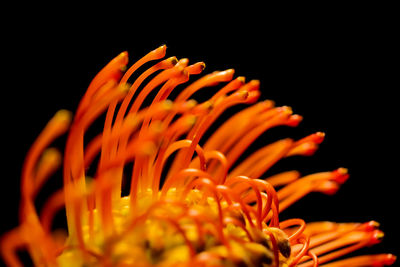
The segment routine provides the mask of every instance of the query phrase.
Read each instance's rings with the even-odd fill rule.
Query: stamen
[[[286,186],[278,191],[277,193],[280,203],[280,210],[283,211],[292,204],[309,193],[313,191],[321,191],[327,194],[334,193],[338,188],[336,183],[340,183],[345,181],[349,177],[345,168],[340,168],[332,172],[323,172],[310,175],[304,177]]]
[[[45,232],[49,233],[51,229],[51,224],[57,211],[65,206],[65,199],[64,192],[63,190],[59,190],[50,197],[46,202],[41,212],[40,219],[42,225]]]
[[[21,236],[20,229],[19,227],[10,231],[3,236],[2,237],[0,244],[1,244],[1,254],[4,260],[9,266],[22,267],[22,262],[18,259],[17,252],[16,254],[17,249],[23,248],[26,244],[26,243]]]
[[[229,70],[214,72],[203,77],[194,82],[183,90],[178,96],[176,99],[176,102],[180,102],[185,101],[192,95],[197,91],[200,89],[211,86],[214,86],[221,82],[226,82],[231,80],[235,71],[232,69],[227,69]]]
[[[241,173],[246,173],[254,179],[261,177],[266,171],[278,161],[287,154],[292,145],[292,139],[284,139],[271,144],[264,147],[258,150],[240,164],[234,169],[230,172],[229,177],[237,176]]]
[[[105,124],[103,132],[103,139],[107,141],[111,133],[111,128],[112,120],[116,106],[117,102],[115,101],[111,103],[108,109],[106,117]],[[131,109],[132,113],[136,113],[140,106],[141,102],[153,88],[151,86],[149,87],[146,86],[140,93],[138,97],[139,101],[135,101]],[[145,57],[140,60],[132,66],[132,73],[138,67],[144,63],[152,59],[151,56],[165,56],[165,48],[161,48],[162,51],[161,54],[157,52],[155,53],[150,53],[150,57]],[[106,156],[107,158],[111,152],[111,148],[105,145],[109,142],[103,142],[101,157],[100,162],[100,167],[102,166]],[[127,106],[137,87],[133,87],[134,90],[129,89],[130,93],[129,100],[125,101],[124,106],[119,117],[117,114],[118,122],[120,122],[121,118],[125,112]],[[163,64],[157,64],[155,68],[152,70],[165,67]],[[123,140],[122,142],[123,146],[127,142]],[[121,193],[117,192],[117,196]],[[124,82],[121,83],[124,84]]]
[[[165,162],[168,157],[177,150],[186,147],[190,147],[192,143],[192,140],[182,140],[178,141],[169,146],[164,156],[163,162]],[[203,171],[205,171],[206,167],[206,161],[205,157],[204,152],[200,145],[197,144],[197,145],[195,149],[198,155],[198,157],[200,161],[200,169]]]
[[[292,147],[290,151],[286,154],[287,157],[297,155],[307,156],[311,156],[314,155],[314,154],[318,148],[317,144],[312,142],[304,142],[306,143],[301,143]]]
[[[237,90],[243,86],[245,81],[245,77],[240,76],[235,79],[231,81],[221,89],[215,94],[214,94],[210,100],[210,102],[214,103],[215,102],[221,97],[222,97],[230,92]]]
[[[341,260],[332,262],[333,263],[324,264],[324,267],[346,267],[350,266],[355,267],[369,266],[380,267],[392,265],[396,261],[396,257],[392,254],[379,254],[375,255],[371,255],[357,256],[346,259]],[[299,267],[304,267],[307,265],[303,264],[300,264]]]
[[[270,240],[271,240],[273,253],[274,253],[275,267],[279,267],[279,250],[276,239],[272,232],[269,231],[269,229],[265,228],[264,227],[263,232],[269,236]]]
[[[288,172],[283,172],[269,177],[265,179],[268,183],[270,183],[273,187],[277,187],[291,183],[298,179],[300,177],[300,173],[297,171],[286,171]]]
[[[154,78],[147,84],[146,85],[139,94],[134,101],[131,108],[130,107],[129,113],[136,113],[139,109],[147,95],[158,86],[163,83],[171,79],[183,74],[184,68],[181,63],[180,65],[176,64],[175,66],[170,69],[167,69],[163,71]]]
[[[39,191],[42,186],[53,173],[58,169],[61,164],[62,160],[61,158],[61,154],[57,149],[53,148],[49,148],[44,151],[42,156],[39,162],[38,163],[37,169],[34,180],[34,187],[33,196],[31,197],[35,197]]]
[[[366,232],[356,231],[350,232],[338,238],[321,245],[311,250],[314,253],[319,256],[319,262],[322,263],[328,262],[341,256],[366,246],[378,243],[383,238],[383,233],[377,229],[373,231]],[[308,263],[303,266],[310,266],[310,264]],[[323,254],[327,255],[321,256]]]
[[[314,264],[313,267],[318,267],[319,265],[319,260],[316,254],[311,251],[308,251],[308,255],[311,257]],[[300,267],[303,265],[299,265]]]
[[[317,144],[321,144],[323,141],[325,137],[325,133],[321,132],[317,132],[313,134],[312,134],[301,139],[297,141],[294,145],[299,145],[299,144],[311,142]]]
[[[188,62],[182,63],[180,63],[184,60],[182,60],[177,63],[176,67],[180,67],[180,66],[184,67],[183,72],[182,70],[181,75],[173,79],[167,81],[159,91],[153,100],[149,108],[150,110],[154,104],[160,101],[165,100],[177,85],[184,83],[189,80],[189,75],[193,74],[197,74],[201,72],[204,68],[204,63],[200,62],[190,66],[186,67],[187,63]],[[144,120],[141,131],[142,131],[147,127],[151,119],[148,115]]]
[[[258,227],[261,228],[261,224],[263,216],[262,206],[262,197],[258,187],[261,186],[266,190],[268,198],[267,197],[267,202],[266,206],[271,207],[271,203],[274,201],[274,197],[270,187],[267,185],[269,184],[264,181],[249,178],[244,176],[237,176],[231,178],[227,180],[226,185],[232,185],[234,186],[238,184],[237,182],[243,183],[247,185],[252,187],[252,193],[254,193],[256,197],[257,205],[257,219]],[[275,209],[274,215],[273,226],[274,224],[274,227],[277,222],[277,212]],[[267,213],[269,212],[269,208],[266,212]],[[242,192],[243,186],[241,189],[242,193],[244,190]],[[275,198],[276,200],[276,195]]]
[[[79,105],[76,113],[76,117],[80,117],[83,110],[89,106],[93,96],[99,88],[106,83],[111,80],[118,80],[121,74],[121,70],[125,67],[128,62],[128,52],[123,52],[116,57],[103,68],[96,76],[92,81],[89,86]]]
[[[214,85],[220,83],[218,82],[230,81],[232,78],[234,72],[233,68],[225,71],[212,73],[205,76],[196,81],[183,90],[178,96],[175,101],[178,102],[185,101],[193,94],[198,90],[208,86]],[[179,153],[172,164],[168,176],[172,175],[178,169],[184,168],[184,166],[188,166],[188,160],[193,153],[193,145],[186,153],[182,152]],[[208,127],[203,127],[204,131],[208,128],[213,121],[227,108],[238,103],[235,103],[235,98],[241,99],[240,103],[249,95],[244,95],[242,90],[237,96],[237,94],[225,103],[230,102],[229,105],[218,103],[220,104],[216,106],[223,107],[219,110],[209,115],[215,114],[211,123],[208,123]],[[195,128],[188,135],[187,139],[193,139],[195,132],[197,137],[193,140],[195,145],[196,143],[197,145],[199,137],[203,134],[196,133],[197,131],[203,123],[199,123],[207,120],[204,118],[206,115],[201,118],[199,118],[199,122]],[[176,114],[171,113],[169,117],[165,118],[168,123]],[[207,102],[211,104],[213,102]],[[242,97],[247,96],[244,98]]]
[[[157,160],[156,161],[152,172],[153,174],[153,192],[157,192],[159,188],[160,184],[161,175],[164,163],[166,159],[164,155],[166,151],[173,142],[180,136],[188,131],[193,125],[195,123],[196,117],[189,115],[180,118],[172,125],[168,129],[164,136],[163,142],[158,152]],[[203,154],[201,147],[196,147],[196,151],[201,154]],[[154,197],[158,196],[154,193]]]
[[[217,159],[220,163],[222,167],[222,170],[221,175],[219,179],[215,179],[217,180],[217,184],[224,184],[227,177],[228,171],[227,160],[223,153],[219,152],[220,151],[212,150],[214,151],[209,151],[205,152],[205,154],[206,162],[207,162],[211,159]]]
[[[45,128],[32,146],[27,155],[23,168],[21,185],[22,195],[25,197],[29,197],[33,193],[34,185],[34,180],[33,175],[35,166],[40,156],[44,150],[48,147],[51,142],[59,136],[63,134],[68,128],[70,124],[72,116],[71,113],[65,110],[59,110],[54,116],[48,123]]]
[[[171,168],[170,173],[174,171],[174,168],[182,169],[189,165],[189,163],[193,154],[195,145],[199,143],[200,139],[211,125],[220,115],[224,111],[229,107],[237,104],[245,102],[248,95],[248,91],[238,91],[233,94],[229,96],[218,104],[218,105],[214,107],[213,112],[203,118],[202,118],[201,122],[198,122],[188,135],[188,139],[192,139],[193,141],[192,145],[186,152],[183,152],[176,157],[174,162]]]
[[[186,148],[191,146],[192,142],[191,140],[182,140],[174,143],[169,146],[163,155],[163,159],[158,167],[159,168],[160,168],[158,172],[161,173],[165,162],[170,155],[176,151],[182,148]],[[204,172],[206,168],[205,163],[205,158],[204,153],[202,149],[198,144],[195,149],[199,157],[200,161],[200,169]],[[159,175],[157,175],[157,179],[153,179],[153,190],[158,190],[159,182]],[[180,179],[176,178],[181,176],[174,176],[174,178],[171,177],[166,180],[163,187],[164,188],[165,184],[169,184],[168,180],[172,181],[171,182],[179,180]]]
[[[154,73],[159,70],[167,69],[171,68],[176,65],[178,61],[177,61],[176,57],[171,57],[169,58],[164,60],[156,64],[147,70],[139,76],[131,86],[126,96],[122,102],[116,117],[115,122],[115,126],[119,125],[125,115],[127,109],[136,91],[145,79]]]
[[[234,115],[221,125],[212,135],[206,142],[204,147],[206,151],[209,150],[217,150],[225,154],[227,150],[220,147],[227,143],[231,144],[228,147],[236,141],[233,137],[236,136],[240,137],[239,132],[242,132],[242,129],[249,123],[252,121],[245,118],[257,118],[260,112],[265,112],[273,107],[273,101],[265,101],[254,105],[250,106]],[[236,130],[232,134],[232,129]]]
[[[207,178],[200,178],[198,179],[192,180],[185,188],[183,193],[182,194],[181,198],[186,197],[188,190],[189,190],[196,186],[205,186],[207,189],[211,191],[214,198],[216,202],[218,211],[218,222],[219,222],[217,226],[218,234],[221,241],[226,247],[229,251],[231,246],[227,241],[224,234],[223,229],[223,215],[222,208],[220,200],[217,196],[218,192],[215,185],[213,181]]]
[[[243,212],[246,217],[246,218],[250,225],[250,227],[254,227],[254,224],[250,214],[249,206],[246,205],[240,195],[232,190],[232,189],[224,185],[218,185],[217,184],[216,189],[225,199],[228,203],[231,208],[240,208]],[[233,200],[236,203],[232,203]],[[239,206],[235,205],[239,203]]]
[[[145,56],[139,60],[128,69],[125,73],[120,80],[120,84],[122,84],[126,83],[129,78],[139,67],[148,62],[154,60],[160,59],[164,57],[166,53],[166,45],[163,45],[150,52]]]
[[[289,266],[290,267],[296,266],[297,264],[306,253],[307,253],[309,245],[310,240],[309,237],[303,235],[298,238],[299,243],[303,245],[300,251],[293,259]]]
[[[211,175],[206,172],[196,169],[185,169],[183,170],[171,177],[167,178],[161,190],[161,197],[162,199],[166,195],[168,191],[173,185],[179,183],[177,184],[182,183],[182,178],[189,176],[201,177],[205,177],[209,179],[213,179]],[[182,191],[181,200],[185,199],[187,195],[192,188],[194,186],[191,186],[193,181],[189,182],[187,182],[188,186],[185,186],[183,193]]]
[[[249,132],[240,140],[234,146],[228,153],[227,156],[228,162],[228,166],[232,166],[237,159],[252,142],[259,136],[268,129],[275,126],[286,124],[290,118],[290,114],[289,110],[285,109],[278,109],[276,116],[264,122]]]
[[[285,221],[284,221],[279,224],[280,229],[284,229],[288,227],[290,227],[294,225],[298,225],[300,226],[296,231],[296,232],[292,234],[289,238],[289,241],[292,242],[296,240],[304,232],[306,225],[303,219],[290,219]]]

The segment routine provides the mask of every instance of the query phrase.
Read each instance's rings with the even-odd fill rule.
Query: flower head
[[[174,57],[160,60],[165,56],[166,46],[161,46],[146,55],[127,69],[128,54],[124,51],[102,69],[90,84],[74,115],[64,110],[59,111],[50,121],[29,150],[23,169],[21,183],[20,225],[2,238],[1,249],[3,257],[10,266],[21,266],[15,250],[23,247],[28,250],[34,263],[39,266],[298,266],[306,267],[331,262],[326,266],[380,266],[393,264],[395,256],[388,254],[360,256],[338,260],[342,256],[360,248],[379,242],[383,236],[375,221],[363,223],[306,222],[298,217],[280,222],[279,213],[310,192],[335,193],[348,177],[347,168],[301,176],[298,171],[289,171],[266,177],[267,172],[278,160],[297,155],[312,156],[324,138],[324,133],[317,132],[298,140],[282,139],[260,148],[244,160],[239,158],[259,136],[270,128],[278,126],[296,127],[303,118],[286,106],[277,107],[269,100],[256,103],[260,95],[258,80],[246,82],[244,77],[234,77],[234,70],[215,71],[198,79],[178,92],[176,88],[204,70],[205,64],[201,62],[190,65],[187,59],[178,60]],[[64,187],[52,195],[41,210],[37,211],[34,201],[42,186],[62,163]],[[52,224],[55,214],[64,207],[69,232],[63,235],[53,229]],[[213,130],[217,119],[233,105],[248,105]],[[63,159],[59,150],[49,147],[55,139],[68,131]],[[86,131],[104,114],[104,128],[97,136],[89,137]],[[212,90],[209,99],[201,103],[190,98],[200,90]],[[138,75],[138,69],[154,60],[160,61]]]

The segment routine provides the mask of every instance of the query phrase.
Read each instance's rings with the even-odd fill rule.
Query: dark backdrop
[[[140,21],[133,20],[137,11],[131,15],[124,13],[119,19],[104,17],[100,20],[89,18],[78,21],[74,14],[60,16],[56,13],[28,17],[22,25],[6,26],[3,36],[2,64],[5,69],[2,73],[1,107],[2,125],[2,171],[0,194],[0,206],[2,210],[1,233],[17,224],[19,176],[24,156],[32,142],[51,116],[61,107],[74,111],[85,89],[98,70],[121,51],[129,51],[131,62],[165,42],[168,56],[188,57],[190,62],[203,61],[207,64],[204,73],[233,67],[237,74],[261,81],[262,99],[273,99],[279,105],[290,105],[296,113],[304,116],[304,120],[297,129],[278,128],[256,142],[262,144],[279,138],[290,137],[298,138],[316,131],[324,131],[328,136],[314,157],[289,159],[270,171],[282,169],[300,169],[304,174],[347,167],[352,176],[334,197],[313,193],[282,214],[282,218],[301,217],[307,220],[359,221],[378,220],[386,234],[384,242],[371,252],[399,252],[397,216],[399,201],[397,186],[398,174],[397,104],[395,91],[398,87],[395,66],[394,34],[391,27],[393,19],[387,9],[375,9],[371,7],[366,11],[357,7],[349,11],[345,9],[301,12],[281,10],[276,14],[270,10],[266,13],[235,9],[234,13],[226,11],[199,14],[166,12],[158,14],[152,14]],[[153,20],[157,15],[160,21]]]

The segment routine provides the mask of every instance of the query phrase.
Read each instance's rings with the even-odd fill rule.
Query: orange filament
[[[332,188],[331,186],[325,187],[327,182],[334,182],[334,185],[338,185],[342,183],[348,176],[347,172],[344,168],[340,168],[332,172],[323,172],[310,175],[304,177],[295,181],[281,189],[277,193],[278,198],[280,203],[280,210],[282,211],[301,198],[313,191],[321,191],[330,195]]]
[[[280,159],[287,154],[289,149],[291,149],[292,145],[292,141],[289,139],[285,139],[271,144],[257,151],[244,161],[238,166],[230,172],[231,176],[239,175],[241,173],[248,173],[250,177],[255,179],[260,177],[272,166]]]
[[[282,186],[290,183],[295,181],[296,180],[300,177],[300,173],[297,171],[289,171],[281,173],[269,177],[265,179],[268,182],[273,186],[276,187]]]
[[[23,266],[15,251],[26,248],[36,266],[74,266],[89,265],[112,266],[298,266],[381,266],[394,264],[396,257],[391,254],[366,255],[343,259],[341,257],[358,249],[381,242],[383,235],[375,221],[360,223],[306,222],[298,217],[279,222],[280,213],[311,192],[334,194],[349,176],[345,168],[302,176],[298,171],[287,171],[270,176],[269,169],[281,159],[292,156],[312,156],[326,135],[320,131],[298,140],[287,138],[263,146],[241,162],[237,162],[250,145],[266,131],[277,126],[297,126],[303,118],[293,113],[289,106],[276,107],[273,101],[267,100],[254,104],[260,96],[260,82],[254,79],[246,83],[244,76],[234,77],[234,69],[209,73],[186,86],[175,99],[167,100],[193,75],[201,74],[206,65],[202,62],[190,64],[188,59],[164,58],[167,49],[164,45],[148,53],[127,69],[128,54],[124,51],[103,68],[90,84],[79,105],[73,120],[69,112],[61,110],[50,121],[29,150],[23,167],[21,183],[20,225],[2,237],[0,244],[2,258],[11,266]],[[39,212],[35,205],[35,197],[61,164],[63,168],[64,188],[53,193]],[[53,231],[54,217],[64,207],[66,211],[68,236],[64,237]],[[250,105],[228,119],[206,138],[214,123],[230,108],[240,104]],[[103,130],[93,137],[87,135],[87,129],[105,112],[105,120]],[[55,148],[49,148],[55,139],[69,130],[63,157]],[[206,87],[213,92],[208,100],[199,103],[189,97]],[[136,73],[145,65],[153,60],[161,60],[140,73]],[[89,177],[88,168],[97,163],[93,177]],[[155,96],[146,107],[145,102],[153,92]],[[129,196],[121,196],[126,186]],[[225,82],[219,89],[210,88]]]
[[[319,265],[319,260],[316,254],[311,251],[308,251],[308,255],[311,257],[314,264],[313,263],[313,267],[318,267]]]
[[[286,229],[288,227],[295,225],[300,225],[299,229],[289,237],[289,241],[292,242],[296,240],[304,232],[306,225],[306,223],[301,219],[290,219],[280,223],[279,227],[282,229]]]
[[[37,194],[40,189],[50,176],[60,167],[61,163],[61,154],[57,149],[53,148],[49,148],[44,151],[40,160],[38,163],[37,169],[34,180],[33,198]]]
[[[218,184],[223,184],[226,180],[228,172],[227,160],[223,153],[220,152],[216,150],[211,150],[213,151],[208,151],[205,153],[205,157],[207,161],[211,159],[215,159],[219,161],[222,167],[221,178],[217,179],[218,183],[217,181]]]
[[[116,81],[121,76],[121,72],[128,62],[128,52],[123,52],[115,58],[102,69],[91,82],[84,96],[81,101],[77,110],[76,117],[80,117],[83,112],[85,112],[88,107],[91,103],[93,97],[98,90],[106,83],[110,81]]]
[[[263,232],[267,234],[269,237],[271,241],[273,249],[275,262],[275,266],[279,266],[279,252],[277,242],[275,237],[271,232],[266,229],[263,229]]]
[[[297,264],[301,259],[307,252],[309,247],[309,243],[310,241],[309,237],[303,235],[298,238],[299,245],[300,244],[302,244],[302,248],[301,249],[290,264],[289,267],[296,266]]]
[[[375,255],[369,255],[352,257],[350,258],[330,263],[323,265],[326,267],[343,267],[350,266],[354,267],[369,266],[379,267],[392,265],[396,261],[396,257],[392,254],[379,254]]]

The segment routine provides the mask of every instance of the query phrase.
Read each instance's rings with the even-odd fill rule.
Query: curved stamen
[[[128,60],[127,52],[121,53],[102,69],[90,84],[79,105],[74,120],[68,111],[60,111],[50,121],[29,150],[23,167],[21,184],[20,225],[0,240],[1,254],[9,265],[22,266],[15,251],[22,247],[27,248],[35,265],[117,265],[164,266],[172,264],[215,266],[243,264],[309,267],[327,263],[329,267],[394,264],[395,256],[388,254],[358,256],[343,260],[338,258],[363,247],[379,243],[383,236],[375,221],[363,223],[343,223],[317,222],[307,224],[301,219],[289,219],[279,223],[279,213],[310,192],[334,193],[350,177],[344,167],[333,171],[316,173],[302,177],[297,171],[283,172],[260,180],[261,176],[282,158],[298,155],[308,156],[314,153],[324,138],[325,133],[317,132],[296,141],[288,138],[274,142],[258,150],[233,168],[239,158],[259,136],[270,128],[283,125],[296,127],[303,117],[293,114],[290,106],[277,107],[269,100],[247,107],[226,121],[205,140],[210,128],[227,109],[237,104],[253,104],[260,96],[260,83],[257,79],[246,83],[244,76],[233,79],[234,69],[210,73],[185,87],[173,101],[166,99],[182,84],[189,80],[190,75],[201,73],[206,65],[201,62],[190,65],[187,58],[179,60],[173,57],[162,60],[137,75],[131,86],[126,83],[139,68],[150,61],[164,58],[166,50],[165,45],[150,52],[135,63],[123,74]],[[61,154],[48,145],[69,129],[64,153],[63,170],[64,189],[52,193],[39,214],[34,200],[43,186],[61,163]],[[67,211],[68,237],[52,233],[54,216],[63,206]],[[227,82],[206,101],[199,103],[188,98],[198,91],[222,82]],[[87,131],[101,115],[106,115],[102,132],[93,137],[87,136]],[[129,195],[121,197],[121,188],[130,179]],[[156,94],[149,105],[143,105],[152,93]],[[172,163],[169,169],[165,169],[170,159]],[[163,182],[162,173],[168,174]],[[94,178],[88,176],[93,170]],[[274,187],[282,187],[278,192]]]
[[[301,235],[298,240],[301,245],[302,243],[302,247],[301,249],[298,253],[293,259],[289,266],[290,267],[296,266],[297,264],[306,253],[307,253],[309,245],[310,240],[309,237],[305,236],[306,235]]]
[[[289,241],[292,242],[298,238],[304,232],[306,225],[303,219],[290,219],[282,222],[280,222],[279,227],[281,229],[285,229],[288,227],[295,226],[293,225],[297,225],[301,226],[296,230],[297,231],[290,236],[289,237]]]

